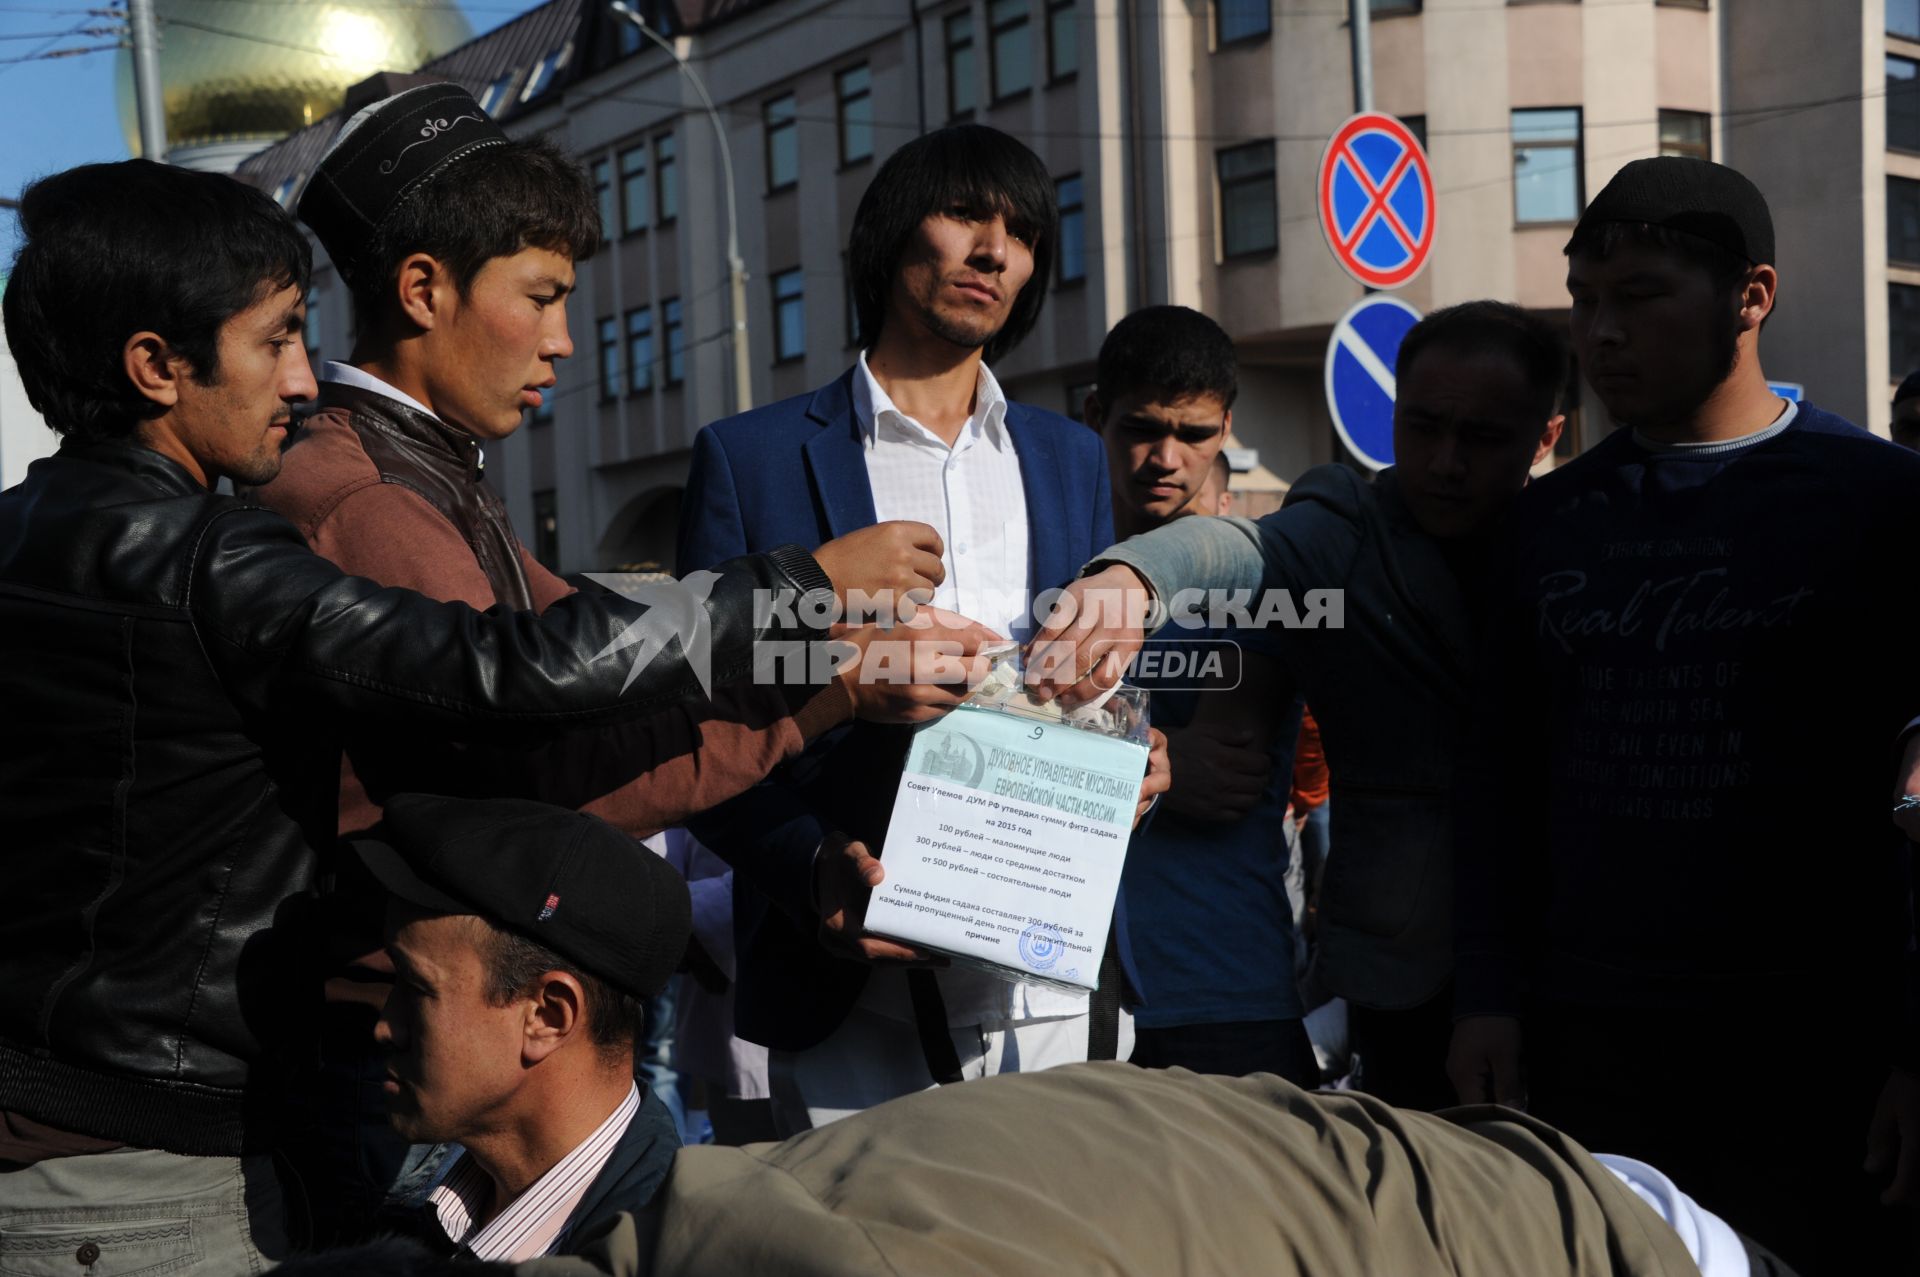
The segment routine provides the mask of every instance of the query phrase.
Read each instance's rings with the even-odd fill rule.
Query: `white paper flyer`
[[[1062,718],[1056,710],[1032,708],[1020,691],[984,685],[968,703],[917,730],[898,791],[882,858],[887,873],[866,911],[867,931],[940,952],[1010,979],[1036,980],[1082,990],[1096,987],[1147,756],[1145,691],[1129,687],[1100,708]]]

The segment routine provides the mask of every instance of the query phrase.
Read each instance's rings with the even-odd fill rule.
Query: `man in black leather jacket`
[[[327,724],[348,718],[512,744],[641,717],[701,692],[696,665],[672,641],[636,670],[629,651],[601,659],[646,609],[612,595],[571,594],[540,613],[473,609],[341,574],[274,513],[210,490],[221,478],[254,485],[273,477],[292,406],[315,393],[300,334],[310,252],[289,218],[265,196],[226,178],[136,161],[78,168],[37,183],[21,201],[22,248],[5,291],[6,332],[30,400],[65,442],[0,499],[0,895],[10,906],[0,921],[0,1263],[67,1253],[80,1265],[170,1264],[169,1270],[258,1271],[277,1244],[279,1212],[263,1152],[277,1076],[301,1059],[302,1033],[319,998],[303,921],[334,841],[338,769]],[[704,601],[715,684],[749,676],[756,642],[822,639],[809,610],[755,607],[757,591],[801,599],[842,588],[907,590],[939,579],[938,554],[911,525],[896,525],[835,572],[793,546],[723,564]]]

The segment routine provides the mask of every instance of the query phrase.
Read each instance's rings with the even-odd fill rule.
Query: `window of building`
[[[1215,0],[1216,45],[1223,46],[1267,36],[1271,29],[1271,13],[1268,0]]]
[[[664,300],[661,304],[662,325],[666,344],[665,383],[670,386],[678,385],[684,380],[685,368],[685,344],[681,300],[677,297]]]
[[[1078,39],[1077,0],[1047,0],[1048,75],[1050,82],[1057,82],[1076,76],[1078,67]]]
[[[620,363],[620,347],[618,325],[613,317],[599,319],[597,327],[600,385],[600,398],[604,402],[613,400],[620,395],[622,387],[622,373]]]
[[[763,110],[766,154],[767,185],[770,193],[796,184],[798,175],[797,116],[796,99],[792,93],[765,102]]]
[[[603,240],[611,238],[618,223],[618,214],[612,176],[612,165],[610,161],[603,159],[592,163],[591,172]]]
[[[1671,7],[1681,7],[1702,10],[1707,10],[1710,6],[1710,0],[1655,0],[1656,7],[1662,6]]]
[[[656,180],[656,201],[658,222],[663,225],[677,218],[679,196],[676,137],[671,132],[657,136],[654,140],[654,157]]]
[[[1581,112],[1577,107],[1512,111],[1512,140],[1516,225],[1575,222],[1584,204],[1582,179]]]
[[[1402,123],[1413,135],[1424,152],[1428,147],[1427,128],[1427,117],[1423,114],[1398,117]]]
[[[794,268],[774,275],[772,279],[776,362],[798,359],[805,355],[804,269]]]
[[[1889,285],[1890,372],[1893,377],[1902,378],[1909,372],[1920,369],[1920,286],[1893,283]]]
[[[1920,0],[1886,0],[1886,28],[1888,33],[1897,37],[1920,42]]]
[[[1277,205],[1274,143],[1270,140],[1219,150],[1216,155],[1221,213],[1221,240],[1223,257],[1272,252],[1277,248]]]
[[[488,85],[479,98],[479,104],[483,112],[492,113],[500,106],[513,80],[516,73],[510,71]]]
[[[1711,160],[1710,118],[1707,113],[1661,109],[1658,113],[1660,155],[1688,157],[1706,160]]]
[[[558,542],[557,499],[555,490],[544,489],[533,492],[533,517],[535,537],[534,555],[546,568],[558,570]]]
[[[1420,13],[1422,6],[1421,0],[1369,0],[1369,8],[1371,16],[1397,16],[1407,14]]]
[[[1887,211],[1888,257],[1891,262],[1920,266],[1920,181],[1890,176],[1887,180]]]
[[[1029,91],[1032,84],[1032,35],[1030,29],[1030,0],[989,0],[992,95],[996,102]]]
[[[653,384],[653,368],[655,361],[652,312],[649,308],[644,307],[628,311],[625,322],[630,393],[639,394],[651,389]]]
[[[947,15],[944,23],[945,35],[948,111],[949,120],[971,116],[976,106],[976,72],[972,18],[970,10]]]
[[[873,116],[870,67],[864,64],[838,72],[835,76],[840,157],[843,166],[871,159],[873,152]]]
[[[618,159],[621,180],[622,234],[630,234],[645,229],[650,223],[650,187],[648,177],[648,155],[646,146],[641,144],[620,152]]]
[[[1058,280],[1062,285],[1084,280],[1086,273],[1085,215],[1082,176],[1074,175],[1059,180],[1057,184],[1057,199],[1059,214]]]
[[[520,96],[520,102],[528,102],[539,96],[552,86],[557,72],[566,60],[569,49],[565,47],[548,51],[537,61]]]
[[[1920,152],[1920,61],[1889,55],[1886,59],[1886,122],[1887,144],[1892,149]]]

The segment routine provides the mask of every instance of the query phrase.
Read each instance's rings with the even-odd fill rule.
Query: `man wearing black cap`
[[[1828,413],[1774,397],[1759,364],[1759,338],[1779,287],[1770,215],[1760,193],[1738,172],[1702,161],[1667,157],[1627,164],[1586,211],[1567,247],[1573,340],[1585,378],[1622,428],[1522,495],[1484,663],[1477,743],[1464,767],[1457,887],[1457,1026],[1450,1068],[1464,1100],[1522,1101],[1581,1140],[1653,1161],[1793,1265],[1815,1271],[1846,1254],[1849,1272],[1896,1272],[1892,1217],[1871,1202],[1920,1198],[1920,1082],[1914,1025],[1900,986],[1908,939],[1908,848],[1887,824],[1894,742],[1920,706],[1920,670],[1910,653],[1915,608],[1904,557],[1920,535],[1920,459]],[[1812,748],[1820,751],[1825,802],[1797,803]],[[1817,1058],[1807,1017],[1843,1027],[1841,1049]]]
[[[395,1129],[416,1143],[457,1142],[466,1149],[428,1196],[434,1225],[451,1248],[481,1259],[514,1262],[569,1249],[569,1240],[616,1213],[645,1206],[670,1168],[678,1140],[665,1105],[634,1082],[633,1065],[644,1000],[660,992],[689,949],[691,910],[686,885],[664,861],[598,818],[521,800],[475,801],[400,794],[387,804],[383,825],[355,845],[367,867],[391,894],[386,943],[398,976],[375,1033],[390,1054],[385,1087]]]

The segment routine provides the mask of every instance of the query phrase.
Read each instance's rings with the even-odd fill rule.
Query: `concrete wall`
[[[1809,400],[1856,421],[1881,425],[1886,399],[1884,172],[1876,158],[1869,167],[1868,128],[1881,140],[1873,155],[1884,153],[1883,10],[1845,3],[1806,4],[1803,0],[1748,0],[1723,7],[1723,159],[1755,181],[1769,202],[1775,226],[1781,281],[1779,304],[1762,340],[1763,363],[1771,378],[1804,383]],[[1869,217],[1878,233],[1868,240]]]

